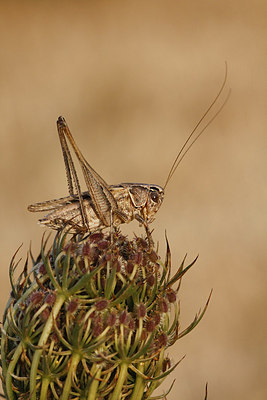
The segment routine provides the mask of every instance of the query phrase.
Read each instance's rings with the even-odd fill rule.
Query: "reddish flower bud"
[[[51,339],[52,340],[56,343],[58,343],[60,341],[56,333],[54,332],[53,334],[52,332]]]
[[[125,323],[127,319],[127,313],[128,312],[124,311],[120,314],[119,319],[120,324],[125,324]]]
[[[134,330],[136,328],[136,324],[133,318],[131,318],[128,324],[128,328],[131,330]]]
[[[147,321],[145,327],[146,325],[146,330],[149,332],[153,332],[155,328],[155,322],[153,320],[149,320]]]
[[[97,311],[101,311],[105,309],[106,308],[108,304],[108,300],[104,299],[102,299],[98,301],[95,304],[95,306]]]
[[[116,315],[113,311],[113,313],[108,314],[107,318],[106,323],[108,326],[114,326],[116,322]]]
[[[67,308],[67,312],[72,313],[73,313],[77,310],[78,306],[78,302],[77,300],[74,300],[70,301]]]
[[[144,249],[147,249],[148,248],[148,244],[147,241],[141,238],[137,238],[137,242],[138,246]]]
[[[136,252],[134,255],[134,262],[139,265],[142,263],[143,257],[143,253],[141,252]]]
[[[162,333],[157,337],[159,348],[166,347],[167,343],[168,343],[168,339],[166,334],[164,333]]]
[[[87,242],[83,245],[82,252],[83,256],[89,256],[90,254],[90,250],[91,248],[89,242]]]
[[[162,298],[163,299],[160,299],[158,303],[158,307],[159,311],[163,313],[167,313],[168,311],[168,305],[166,300]]]
[[[102,319],[100,315],[97,315],[94,320],[93,323],[94,323],[93,334],[96,337],[100,335],[102,333],[103,329],[103,323]]]
[[[35,292],[31,294],[30,299],[30,303],[35,306],[41,304],[44,296],[44,294],[40,292]]]
[[[174,291],[173,290],[169,290],[166,295],[167,298],[170,303],[172,303],[176,302],[176,295]]]
[[[55,303],[56,297],[56,296],[54,292],[50,292],[46,297],[45,302],[50,305],[53,305]]]
[[[126,272],[129,274],[131,274],[133,270],[134,266],[134,264],[130,261],[128,261],[126,267]]]
[[[96,337],[100,335],[103,331],[103,328],[102,324],[96,324],[93,329],[93,335]]]
[[[39,268],[39,273],[43,275],[45,275],[47,273],[46,268],[44,264],[41,264]]]
[[[142,302],[140,305],[136,307],[136,310],[137,318],[144,318],[146,314],[146,308],[144,304]]]
[[[89,239],[91,243],[97,243],[101,240],[103,239],[104,235],[102,232],[97,232],[99,233],[94,233],[90,235]]]
[[[155,282],[155,276],[151,274],[149,274],[146,278],[147,283],[149,286],[153,286]]]
[[[158,256],[156,252],[153,250],[152,249],[150,253],[148,253],[148,254],[150,261],[155,262],[158,260]]]
[[[120,272],[121,268],[121,265],[119,261],[118,260],[114,260],[112,264],[112,268],[116,270],[116,272]]]
[[[49,308],[45,308],[42,312],[41,314],[41,318],[43,322],[46,322],[50,315],[50,311]]]
[[[159,313],[155,313],[153,316],[153,319],[156,326],[160,323],[161,319],[161,317]]]
[[[85,273],[86,272],[84,259],[83,258],[79,260],[78,264],[81,271]]]
[[[162,372],[164,372],[170,368],[171,366],[171,362],[169,358],[168,357],[163,360],[162,368]]]
[[[77,244],[72,242],[70,243],[69,244],[65,246],[64,251],[67,253],[69,251],[73,253],[73,251],[74,253],[77,247]]]
[[[103,257],[103,261],[110,261],[112,259],[111,255],[112,254],[108,252],[106,253],[105,253]]]

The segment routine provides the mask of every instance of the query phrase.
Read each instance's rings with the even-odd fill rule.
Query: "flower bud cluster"
[[[3,385],[7,399],[88,399],[101,399],[116,400],[117,398],[136,399],[148,398],[161,382],[175,367],[166,354],[166,349],[178,339],[180,334],[178,316],[177,291],[174,287],[184,274],[183,266],[171,277],[170,252],[167,246],[166,262],[162,261],[147,239],[140,238],[130,240],[116,231],[112,237],[101,232],[94,233],[83,240],[72,239],[68,241],[63,231],[56,236],[52,248],[48,251],[42,244],[41,255],[33,263],[30,273],[25,268],[17,280],[14,276],[16,266],[12,260],[10,270],[12,294],[4,315],[4,328],[2,332],[2,352]],[[181,335],[187,334],[184,330]]]

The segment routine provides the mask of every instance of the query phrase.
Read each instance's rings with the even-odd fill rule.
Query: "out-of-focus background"
[[[189,260],[200,254],[197,264],[184,280],[180,296],[182,307],[182,325],[186,326],[205,302],[212,287],[213,295],[207,314],[196,329],[170,349],[170,356],[175,362],[186,353],[186,357],[171,376],[177,380],[168,399],[203,399],[205,382],[209,381],[209,398],[218,400],[233,399],[262,400],[267,398],[266,368],[267,364],[267,322],[266,318],[267,288],[267,113],[267,0],[234,0],[162,1],[13,1],[0,3],[0,92],[1,272],[1,295],[0,304],[2,312],[9,295],[8,267],[11,256],[23,241],[20,257],[25,257],[30,241],[34,252],[38,252],[43,229],[37,225],[38,214],[30,214],[26,208],[29,203],[65,196],[67,191],[64,168],[55,122],[59,115],[64,115],[84,155],[108,183],[141,182],[163,184],[171,164],[182,144],[217,93],[222,82],[227,61],[229,70],[226,91],[231,88],[231,97],[223,110],[182,162],[167,189],[164,202],[154,223],[155,239],[159,241],[161,254],[165,254],[164,233],[166,229],[172,252],[173,265],[178,266],[186,252]],[[125,227],[123,232],[139,231],[138,223]],[[172,378],[168,378],[159,393],[170,385]]]

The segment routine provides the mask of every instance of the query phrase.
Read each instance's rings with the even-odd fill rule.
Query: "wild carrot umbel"
[[[98,232],[84,239],[74,237],[69,240],[67,234],[62,231],[56,235],[51,249],[47,249],[47,241],[42,242],[40,256],[35,260],[31,254],[18,278],[14,278],[17,267],[13,256],[10,267],[10,277],[12,292],[4,314],[1,343],[2,381],[6,398],[10,400],[20,399],[43,400],[52,399],[115,400],[124,399],[130,400],[153,399],[152,393],[179,363],[170,359],[167,353],[169,347],[195,327],[204,315],[208,302],[202,311],[186,329],[181,330],[179,324],[179,290],[182,276],[189,270],[196,260],[185,267],[185,260],[172,274],[171,269],[171,256],[168,242],[164,263],[150,245],[147,239],[136,237],[130,240],[118,232],[113,233],[112,242],[109,235]],[[165,398],[166,394],[154,398]],[[29,271],[30,260],[32,265]]]

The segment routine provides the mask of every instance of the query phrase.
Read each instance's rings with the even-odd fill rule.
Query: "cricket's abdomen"
[[[67,202],[63,205],[56,208],[51,212],[39,220],[40,224],[56,230],[65,228],[70,229],[70,233],[76,233],[83,232],[85,229],[82,219],[81,214],[80,205],[78,200],[73,200],[71,203]],[[83,199],[84,208],[86,213],[88,222],[90,230],[94,230],[101,227],[102,223],[97,217],[91,206],[91,202],[90,199]]]
[[[39,220],[40,224],[56,230],[64,228],[69,229],[69,233],[83,233],[86,229],[82,219],[80,205],[78,198],[72,198],[69,196],[59,200],[49,201],[49,208],[46,203],[37,203],[37,204],[29,207],[29,211],[43,211],[52,210],[52,211]],[[118,226],[123,223],[128,223],[134,219],[134,213],[130,198],[127,194],[127,190],[118,186],[112,186],[110,190],[117,202],[119,211],[126,215],[127,215],[127,220],[122,221],[116,213],[113,213],[112,218],[112,223],[114,226]],[[100,218],[95,213],[91,199],[87,191],[82,193],[84,209],[89,226],[90,232],[101,229],[111,225],[104,225]]]

